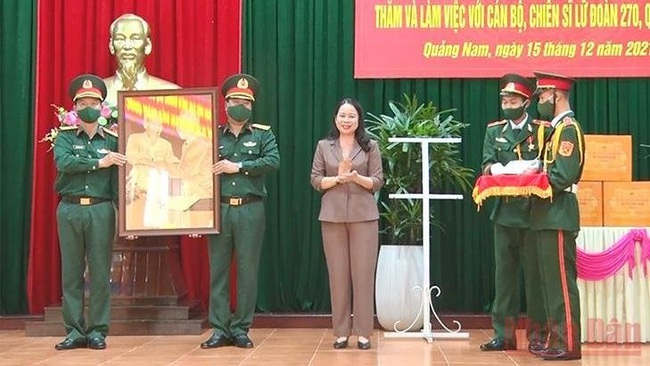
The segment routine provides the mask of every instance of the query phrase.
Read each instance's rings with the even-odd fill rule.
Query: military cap
[[[533,90],[533,86],[531,82],[526,78],[517,74],[505,74],[500,80],[500,86],[501,88],[500,95],[504,96],[513,94],[525,97],[527,100],[531,97]]]
[[[555,89],[565,91],[569,91],[576,79],[569,77],[565,76],[551,73],[541,72],[534,72],[537,79],[537,88],[535,92],[539,93],[545,89]]]
[[[105,99],[107,92],[106,86],[102,79],[95,75],[91,74],[83,74],[74,78],[70,84],[68,91],[69,96],[72,98],[73,102],[80,98],[87,97],[96,98],[102,101]]]
[[[225,99],[233,98],[237,98],[255,101],[255,95],[259,89],[259,82],[253,76],[246,74],[236,74],[227,78],[224,82],[221,89],[223,95]]]

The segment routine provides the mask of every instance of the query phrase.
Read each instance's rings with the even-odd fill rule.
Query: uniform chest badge
[[[535,149],[535,146],[533,142],[533,138],[532,135],[527,138],[528,148],[529,153]],[[530,129],[530,124],[529,127]]]
[[[253,141],[248,141],[243,143],[243,145],[246,147],[253,147],[257,145],[257,142]]]
[[[495,141],[500,142],[507,142],[507,140],[505,138],[501,137],[497,137],[496,136]]]
[[[101,149],[98,149],[97,152],[103,154],[107,154],[111,151],[104,148]]]
[[[76,150],[80,150],[85,149],[85,146],[83,145],[73,145],[73,149]]]

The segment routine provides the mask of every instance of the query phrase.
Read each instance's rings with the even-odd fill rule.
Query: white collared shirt
[[[555,128],[558,123],[565,118],[568,114],[573,113],[573,111],[569,109],[555,116],[551,122],[552,127]]]
[[[509,120],[510,125],[513,130],[516,129],[523,129],[523,128],[525,124],[528,119],[528,115],[526,111],[524,114],[524,117],[520,123],[518,124],[511,120]]]

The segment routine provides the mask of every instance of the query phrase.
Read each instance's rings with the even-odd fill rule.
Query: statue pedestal
[[[187,298],[187,292],[180,261],[180,236],[162,236],[160,237],[140,237],[134,240],[117,239],[114,244],[111,269],[111,305],[113,317],[111,334],[201,334],[203,319],[201,318],[200,303],[196,301],[190,302]],[[146,326],[136,327],[132,324],[146,324]]]
[[[111,282],[112,300],[122,304],[145,305],[175,305],[186,296],[187,292],[180,264],[180,251],[179,246],[180,238],[176,236],[165,236],[161,237],[141,237],[134,240],[127,240],[119,237],[114,244],[111,269]]]

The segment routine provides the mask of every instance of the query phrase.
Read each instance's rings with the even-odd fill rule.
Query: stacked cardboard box
[[[632,182],[632,138],[628,135],[585,135],[586,147],[585,164],[581,181],[578,185],[577,195],[580,206],[580,214],[581,226],[650,226],[650,182]]]

